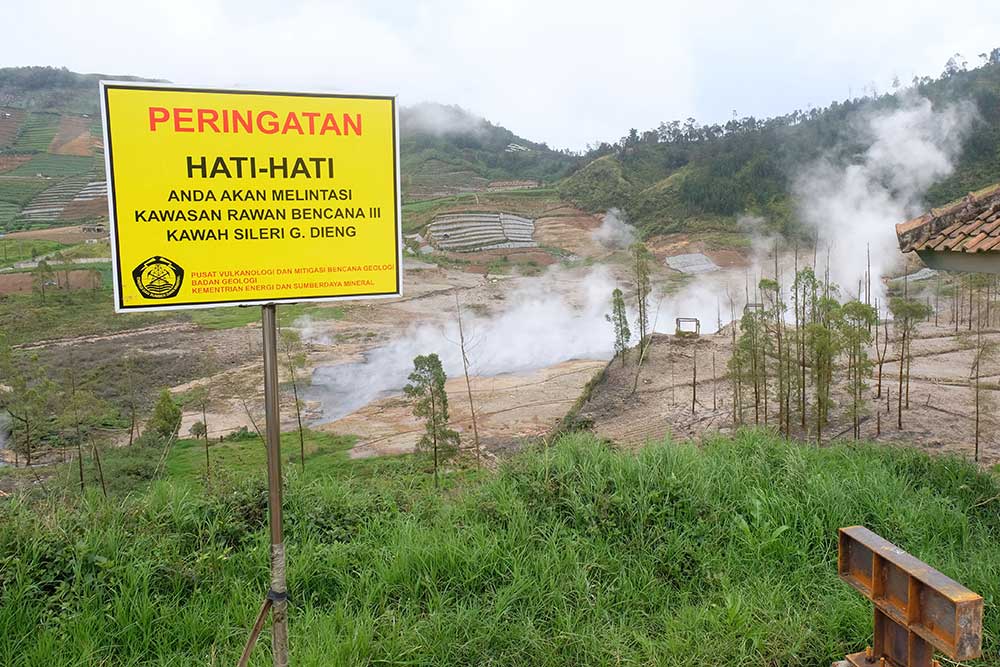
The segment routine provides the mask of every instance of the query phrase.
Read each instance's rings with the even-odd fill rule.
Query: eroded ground
[[[725,376],[732,343],[727,329],[722,335],[708,335],[696,340],[656,335],[638,374],[634,350],[623,368],[618,361],[611,363],[604,378],[581,409],[580,418],[592,422],[595,433],[625,445],[638,445],[667,436],[679,439],[702,437],[717,431],[726,432],[734,429],[732,381]],[[882,371],[882,392],[878,399],[878,363],[866,396],[866,408],[861,427],[861,439],[917,446],[929,451],[955,453],[972,459],[975,439],[975,397],[972,372],[973,342],[966,331],[956,337],[953,327],[942,322],[940,326],[922,323],[912,344],[913,357],[909,386],[909,409],[904,396],[902,429],[898,429],[899,365],[892,338]],[[992,362],[980,377],[981,462],[986,465],[1000,464],[1000,442],[996,440],[997,422],[994,413],[1000,399],[1000,363]],[[853,437],[848,395],[837,390],[831,423],[824,427],[823,439]],[[793,405],[792,436],[814,441],[812,385],[807,393],[807,428],[801,428],[799,411]],[[765,423],[763,401],[755,412],[750,388],[745,388],[743,423]],[[773,378],[766,423],[777,429],[777,411]],[[987,343],[1000,344],[1000,330],[990,330],[983,335]],[[693,358],[697,357],[697,384],[692,411]],[[839,370],[842,385],[844,370]]]

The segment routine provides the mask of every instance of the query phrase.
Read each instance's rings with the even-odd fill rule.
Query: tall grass
[[[785,443],[757,431],[696,446],[653,444],[637,454],[618,452],[585,435],[566,436],[554,448],[521,454],[495,476],[463,477],[437,496],[413,461],[351,467],[334,476],[301,480],[291,470],[286,493],[292,648],[296,665],[629,665],[822,666],[871,640],[870,605],[835,577],[836,528],[862,523],[987,597],[984,666],[1000,662],[996,595],[1000,587],[1000,519],[997,481],[956,459],[933,459],[913,451],[839,445],[821,450]],[[267,583],[266,505],[262,478],[248,476],[204,494],[189,484],[157,483],[147,491],[111,503],[92,495],[80,503],[8,501],[0,509],[0,665],[173,665],[234,663]],[[253,664],[269,665],[266,636]]]

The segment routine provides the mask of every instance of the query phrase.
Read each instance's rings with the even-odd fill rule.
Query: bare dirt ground
[[[316,368],[361,362],[367,352],[405,335],[412,325],[454,321],[456,295],[465,313],[483,317],[502,311],[513,296],[524,290],[537,289],[539,272],[521,271],[514,260],[515,252],[502,250],[473,254],[483,266],[507,255],[514,266],[508,275],[487,275],[464,266],[451,269],[416,260],[406,259],[403,298],[383,301],[346,304],[342,320],[302,321],[294,323],[309,343],[307,367],[300,375],[308,378]],[[564,416],[604,361],[580,358],[529,372],[472,378],[482,449],[493,453],[514,447],[522,440],[546,434]],[[360,436],[352,455],[360,457],[411,451],[419,438],[420,426],[412,415],[412,407],[398,395],[379,399],[340,419],[324,424],[316,403],[306,405],[308,417],[322,421],[313,428]],[[262,425],[260,369],[251,362],[244,367],[206,380],[212,387],[220,387],[212,406],[215,421],[226,428],[253,427],[247,410],[258,424]],[[589,241],[589,232],[601,223],[593,216],[568,208],[539,219],[540,243],[589,258],[608,251]],[[473,441],[464,377],[450,377],[447,387],[453,424],[467,444]],[[286,370],[281,369],[283,428],[294,428],[295,416]],[[580,287],[571,277],[584,275],[583,269],[561,281],[545,283],[570,295]],[[544,250],[533,250],[522,257],[544,256],[549,264],[558,260]],[[183,414],[186,426],[201,418],[193,408]],[[242,387],[242,395],[225,396],[222,387]],[[259,327],[252,325],[246,330],[259,337]],[[174,387],[178,393],[186,387]]]
[[[33,288],[33,275],[29,273],[12,273],[8,274],[0,274],[0,295],[18,293],[30,293]],[[92,270],[81,269],[68,271],[68,280],[70,289],[88,289],[95,287],[95,281],[99,281],[99,274]],[[66,272],[59,270],[57,279],[61,285],[66,283]],[[53,284],[53,289],[57,288]]]
[[[0,173],[12,170],[30,160],[34,156],[30,155],[0,155]]]
[[[81,225],[73,225],[75,226],[55,227],[45,229],[16,232],[5,235],[10,239],[32,239],[51,240],[70,245],[83,243],[88,239],[104,239],[108,237],[107,233],[89,232],[84,232]]]
[[[470,378],[481,450],[488,455],[513,448],[522,440],[544,436],[556,426],[572,405],[583,386],[604,365],[604,361],[574,360],[531,372]],[[377,401],[346,417],[318,428],[334,433],[359,435],[360,441],[349,454],[356,458],[412,452],[423,432],[423,424],[413,415],[410,403],[396,396]],[[464,377],[449,378],[446,386],[452,427],[460,433],[463,447],[473,447],[474,432]]]
[[[108,200],[104,197],[90,200],[73,200],[67,203],[59,217],[63,220],[71,220],[90,219],[108,216]]]
[[[646,243],[650,250],[661,262],[667,257],[689,253],[700,253],[706,255],[722,269],[746,266],[746,251],[730,248],[724,248],[693,235],[678,233],[653,237]]]
[[[79,116],[65,116],[61,117],[59,127],[49,146],[49,152],[57,155],[87,156],[92,155],[95,144],[95,140],[90,133],[90,120]]]
[[[732,340],[725,334],[703,336],[696,341],[656,334],[640,371],[636,392],[632,394],[636,373],[636,354],[633,350],[624,368],[615,360],[579,413],[580,419],[592,421],[596,434],[625,445],[639,445],[668,436],[677,439],[700,438],[712,433],[733,431],[732,383],[725,376]],[[974,395],[970,374],[973,354],[967,332],[956,338],[953,329],[942,322],[941,326],[922,324],[912,345],[913,356],[907,409],[904,384],[903,429],[897,429],[899,363],[891,341],[883,371],[882,396],[876,400],[878,364],[867,395],[867,409],[860,428],[862,439],[916,446],[932,452],[952,453],[973,458],[975,427]],[[1000,362],[994,361],[981,378],[981,462],[986,465],[1000,464],[1000,444],[994,410],[1000,403]],[[847,395],[835,392],[831,423],[824,428],[824,440],[853,437]],[[809,406],[806,430],[797,424],[799,412],[793,407],[793,437],[808,441],[816,439]],[[744,424],[764,423],[763,405],[757,416],[751,399],[744,404]],[[772,385],[767,423],[777,429],[777,412]],[[692,412],[693,355],[697,351],[697,389],[695,405]],[[990,330],[985,338],[1000,344],[1000,331]],[[716,359],[716,379],[713,383],[712,354]],[[812,405],[811,387],[806,399]]]

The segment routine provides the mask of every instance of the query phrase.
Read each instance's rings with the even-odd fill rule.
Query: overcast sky
[[[172,0],[153,3],[136,0],[3,0],[6,28],[0,43],[0,65],[63,65],[74,71],[140,75],[190,84],[398,94],[403,105],[429,101],[461,105],[525,137],[558,148],[582,149],[588,143],[619,138],[631,127],[648,130],[664,120],[693,116],[704,122],[724,122],[734,114],[764,116],[826,104],[874,85],[884,91],[894,75],[907,82],[916,74],[937,76],[952,53],[961,52],[973,66],[982,52],[1000,46],[1000,0],[856,0],[656,1],[547,2],[543,0],[354,0]]]

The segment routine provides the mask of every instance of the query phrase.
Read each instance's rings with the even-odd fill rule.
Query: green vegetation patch
[[[10,266],[15,263],[27,260],[32,260],[48,253],[54,252],[67,246],[56,241],[35,239],[16,239],[0,238],[0,266]]]
[[[29,161],[8,172],[8,176],[36,176],[40,174],[47,177],[61,177],[85,174],[93,171],[93,158],[86,156],[55,155],[46,153],[36,156]]]
[[[762,432],[742,432],[734,439],[717,438],[703,445],[651,445],[637,454],[616,451],[585,434],[565,437],[550,449],[518,455],[495,476],[451,472],[437,494],[421,461],[412,457],[343,463],[326,475],[303,477],[289,464],[285,499],[292,652],[297,665],[672,665],[776,665],[822,667],[871,641],[871,604],[836,577],[837,527],[864,524],[987,598],[983,659],[968,665],[992,665],[1000,662],[1000,619],[990,603],[1000,592],[1000,485],[960,460],[867,445],[815,448],[787,443]],[[38,502],[15,499],[0,504],[0,659],[5,664],[234,664],[268,583],[265,472],[248,464],[245,473],[204,485],[159,481],[146,491],[106,501],[91,489],[85,501]],[[191,456],[188,475],[197,468],[195,442],[170,457],[174,473],[179,456]],[[255,665],[270,664],[266,640],[258,647]]]
[[[44,178],[12,177],[3,174],[0,178],[0,201],[16,204],[23,206],[39,193],[52,185],[52,182]]]
[[[13,226],[19,215],[21,207],[12,203],[4,201],[0,201],[0,232]]]
[[[49,291],[44,301],[36,294],[9,294],[0,300],[0,321],[9,344],[14,345],[74,336],[97,335],[121,331],[179,318],[178,312],[123,313],[115,315],[112,296],[110,263],[97,263],[85,266],[72,265],[69,269],[89,269],[99,271],[101,276],[99,289],[86,289]],[[53,269],[63,270],[57,265],[52,265]]]
[[[219,307],[221,308],[201,309],[189,311],[191,320],[200,326],[210,329],[224,329],[242,327],[260,321],[261,313],[259,307]],[[307,304],[280,305],[277,309],[279,326],[290,326],[301,317],[309,317],[321,320],[335,320],[344,318],[344,311],[342,307],[328,305],[324,306]]]
[[[60,120],[60,115],[52,113],[35,113],[30,114],[24,122],[12,147],[16,151],[26,152],[30,151],[45,152],[58,130]]]

